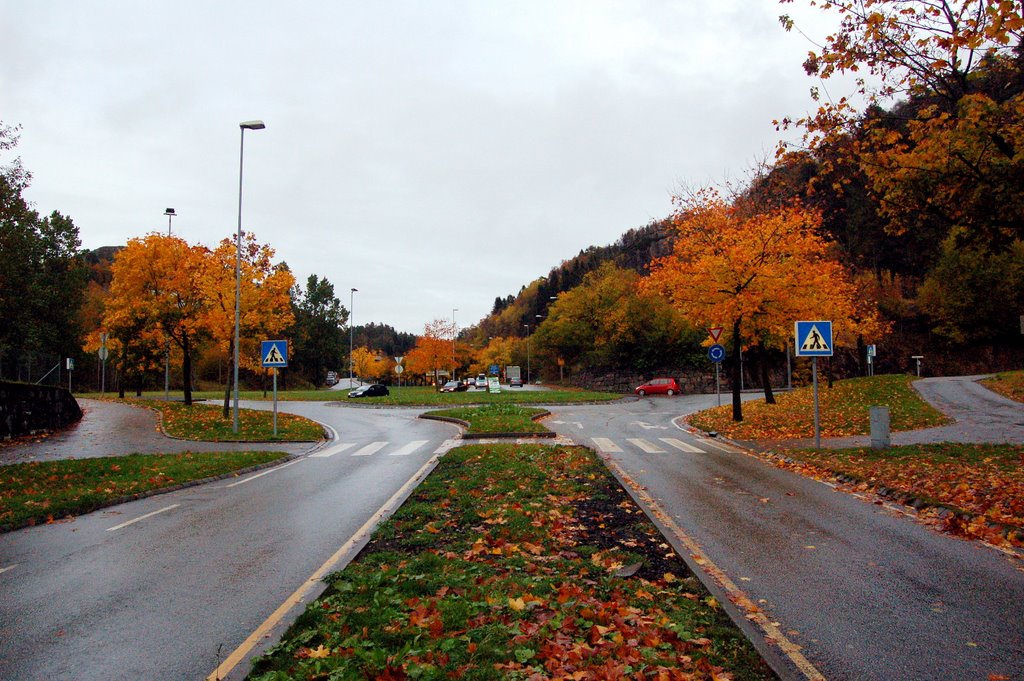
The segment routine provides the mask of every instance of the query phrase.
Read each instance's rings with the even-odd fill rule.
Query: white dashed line
[[[126,527],[159,514],[172,510],[180,506],[180,504],[174,504],[136,518],[107,529],[106,531],[115,531]]]

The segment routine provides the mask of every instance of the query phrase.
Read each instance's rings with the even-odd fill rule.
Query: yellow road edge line
[[[404,499],[410,489],[418,484],[436,464],[441,455],[436,453],[371,517],[258,627],[210,674],[206,677],[207,681],[219,681],[232,672],[235,667],[244,659],[270,630],[277,626],[289,611],[304,600],[310,591],[314,589],[326,574],[335,568],[336,564],[374,529],[379,522],[395,511],[400,500]]]
[[[724,589],[731,601],[746,612],[746,618],[758,625],[765,634],[768,641],[776,644],[781,651],[809,681],[826,681],[826,677],[800,652],[800,647],[788,639],[785,635],[745,593],[708,557],[698,543],[679,527],[671,517],[666,514],[652,497],[638,484],[610,457],[602,457],[629,486],[664,526],[668,528],[690,553],[694,561]]]

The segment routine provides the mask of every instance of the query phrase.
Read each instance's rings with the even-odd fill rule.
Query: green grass
[[[199,441],[286,442],[298,442],[317,441],[323,437],[323,427],[315,422],[300,416],[278,412],[277,417],[277,436],[274,435],[272,411],[239,409],[239,433],[233,433],[233,416],[229,409],[229,417],[224,419],[222,406],[199,402],[187,407],[181,402],[131,398],[120,402],[156,410],[160,413],[164,431],[167,435],[182,439]]]
[[[822,437],[833,437],[870,434],[870,406],[888,406],[890,411],[890,426],[893,431],[910,430],[947,424],[948,419],[921,398],[911,385],[913,377],[897,374],[837,381],[832,389],[819,383],[819,399]],[[802,387],[791,392],[776,394],[777,404],[769,405],[760,400],[743,403],[743,422],[732,421],[730,404],[697,413],[688,418],[690,423],[703,430],[716,431],[728,437],[741,440],[813,438],[813,392],[811,387]]]
[[[140,455],[34,462],[0,466],[0,529],[6,530],[88,512],[115,502],[122,498],[226,473],[280,459],[281,452],[244,452],[190,453],[162,455]]]
[[[464,407],[428,412],[427,415],[440,416],[459,419],[469,423],[468,433],[532,433],[551,432],[545,427],[531,418],[548,412],[544,409],[522,407],[514,404],[497,403],[478,407]]]
[[[1006,397],[1020,402],[1024,402],[1024,371],[1011,371],[999,373],[992,377],[981,381],[984,386]]]
[[[478,445],[452,450],[348,567],[328,577],[329,590],[308,608],[279,643],[255,663],[251,680],[405,678],[483,680],[567,677],[581,671],[589,678],[656,677],[678,671],[706,680],[727,670],[736,679],[774,678],[745,639],[593,453],[586,449],[532,445]],[[639,562],[643,565],[634,577],[615,577],[614,571]]]

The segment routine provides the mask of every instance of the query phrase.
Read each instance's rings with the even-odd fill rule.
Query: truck
[[[521,387],[523,386],[523,381],[521,375],[520,367],[512,365],[505,368],[506,380],[510,387],[516,386]]]

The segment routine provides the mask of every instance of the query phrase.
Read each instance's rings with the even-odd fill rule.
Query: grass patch
[[[532,433],[551,432],[545,427],[531,418],[547,412],[543,409],[524,407],[507,403],[502,403],[475,407],[466,407],[428,412],[429,415],[450,417],[469,422],[468,433]]]
[[[1006,397],[1020,402],[1024,402],[1024,371],[1011,371],[1009,372],[1001,372],[992,377],[980,381],[984,386]]]
[[[187,453],[182,454],[121,456],[24,463],[0,466],[0,530],[7,530],[89,512],[123,498],[192,481],[216,476],[279,459],[283,455],[278,452],[239,452]]]
[[[239,409],[239,433],[233,433],[233,416],[230,411],[227,419],[223,418],[223,408],[221,404],[217,405],[198,403],[188,406],[181,402],[132,398],[120,402],[152,409],[160,412],[164,431],[169,436],[187,440],[202,441],[283,442],[304,442],[320,440],[323,436],[323,428],[320,424],[300,416],[279,412],[277,416],[278,434],[274,436],[273,413],[269,411],[249,409]]]
[[[812,467],[811,473],[819,477],[833,472],[846,474],[860,481],[859,488],[866,489],[884,487],[916,497],[933,504],[967,512],[974,517],[968,520],[944,513],[939,519],[946,529],[961,535],[984,539],[999,544],[1013,543],[1024,547],[1024,535],[1008,539],[1001,536],[1001,530],[988,526],[989,522],[1024,528],[1024,445],[941,444],[904,446],[881,450],[866,448],[815,451],[799,450],[787,452],[788,456],[798,462],[797,468]]]
[[[949,422],[948,418],[923,400],[912,386],[913,377],[899,374],[850,379],[836,382],[832,390],[819,383],[821,431],[823,438],[870,434],[869,410],[871,406],[887,406],[890,411],[890,427],[894,432],[943,425]],[[691,424],[706,431],[716,431],[728,437],[741,440],[813,438],[813,390],[808,385],[788,393],[776,394],[777,404],[770,405],[760,401],[745,402],[743,406],[744,421],[737,423],[732,420],[731,404],[697,413],[688,418]]]
[[[753,649],[592,452],[581,448],[532,445],[477,445],[452,450],[347,568],[330,576],[327,593],[309,606],[279,644],[255,662],[249,678],[261,681],[318,678],[344,679],[391,678],[450,679],[611,678],[774,679]],[[628,565],[638,571],[630,577],[614,575]]]

